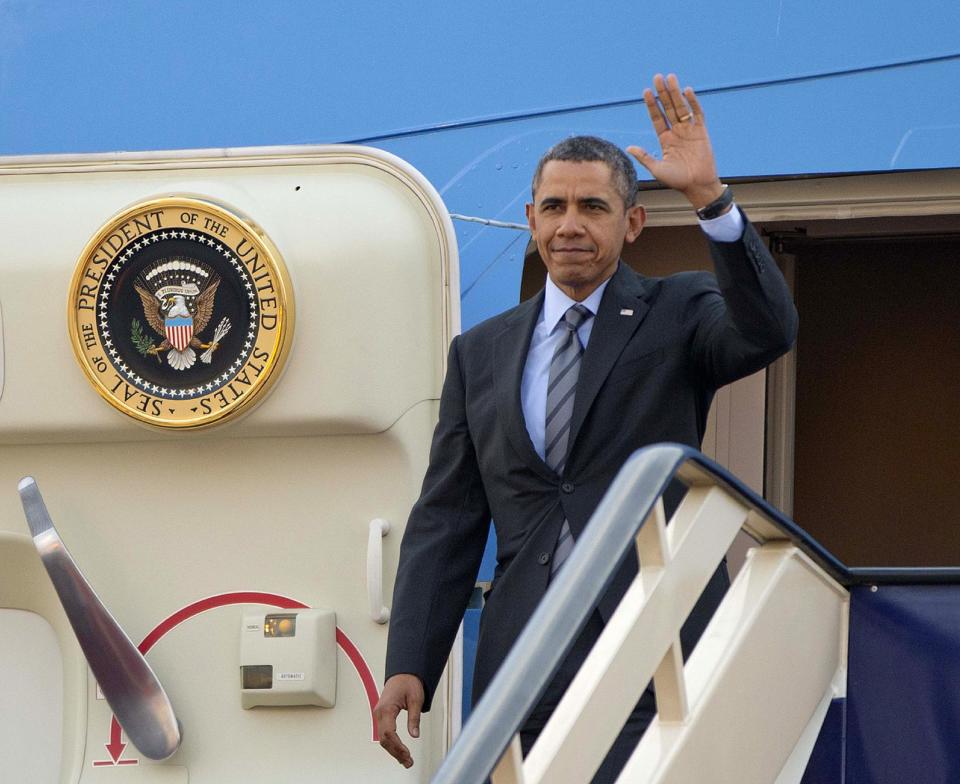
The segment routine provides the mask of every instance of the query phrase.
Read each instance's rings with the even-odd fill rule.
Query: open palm
[[[677,77],[671,73],[666,79],[658,73],[654,78],[655,95],[648,87],[644,92],[644,100],[661,147],[661,155],[659,159],[637,146],[628,147],[627,151],[632,155],[662,184],[683,193],[695,207],[702,207],[719,196],[723,189],[717,175],[715,160],[706,127],[702,109],[692,88],[687,88],[681,93]]]

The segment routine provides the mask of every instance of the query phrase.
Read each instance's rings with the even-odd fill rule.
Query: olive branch
[[[138,319],[134,318],[131,325],[131,339],[137,349],[141,355],[146,356],[153,348],[155,353],[155,347],[153,342],[144,332],[141,324]]]

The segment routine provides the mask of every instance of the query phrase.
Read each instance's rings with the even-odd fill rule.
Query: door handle
[[[384,605],[383,590],[382,540],[390,531],[390,523],[386,520],[377,518],[370,521],[369,526],[367,556],[367,586],[370,616],[373,621],[379,624],[386,624],[389,618],[389,609]]]
[[[98,597],[70,555],[52,522],[35,480],[26,476],[17,487],[35,546],[51,580],[88,663],[107,701],[128,738],[143,755],[152,760],[166,760],[179,748],[182,738],[181,729],[168,697],[152,669]]]

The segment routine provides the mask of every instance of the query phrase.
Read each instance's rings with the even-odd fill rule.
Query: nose
[[[572,208],[565,211],[561,222],[558,228],[557,233],[563,236],[577,236],[583,232],[583,228],[578,210]]]

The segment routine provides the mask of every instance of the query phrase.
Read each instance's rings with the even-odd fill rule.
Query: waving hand
[[[722,185],[717,175],[715,160],[705,123],[703,111],[692,88],[688,87],[681,91],[676,75],[671,74],[665,79],[660,73],[653,78],[656,95],[648,87],[644,92],[644,100],[661,147],[661,155],[659,159],[637,146],[628,147],[627,151],[662,184],[684,194],[695,208],[703,207],[718,197],[722,191]]]

